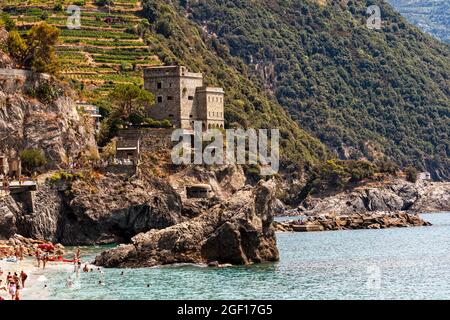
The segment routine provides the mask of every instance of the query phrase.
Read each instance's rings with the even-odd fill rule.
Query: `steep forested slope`
[[[183,12],[178,11],[177,2],[175,2],[175,6],[170,2],[159,0],[155,1],[143,1],[143,15],[149,19],[149,28],[144,38],[152,53],[158,56],[165,65],[178,64],[185,65],[195,72],[202,72],[205,76],[207,84],[222,86],[225,90],[225,112],[226,126],[232,127],[279,129],[281,137],[281,156],[286,164],[291,162],[309,165],[317,163],[325,158],[328,152],[325,147],[320,141],[304,131],[291,119],[273,97],[268,96],[267,90],[251,81],[249,69],[240,58],[233,57],[227,52],[227,48],[212,39],[196,24],[188,20]]]
[[[281,156],[286,165],[292,163],[294,169],[316,164],[326,157],[327,149],[320,141],[304,131],[287,114],[275,99],[269,97],[265,91],[250,81],[245,63],[228,55],[230,60],[226,61],[213,51],[209,37],[203,37],[200,28],[177,11],[165,1],[148,2],[157,6],[153,12],[148,5],[143,13],[141,3],[135,0],[120,0],[108,2],[86,0],[75,2],[81,9],[81,29],[69,30],[65,23],[70,14],[64,9],[74,2],[70,0],[47,0],[22,2],[18,0],[9,0],[0,3],[0,7],[14,19],[21,33],[25,33],[34,23],[43,20],[61,29],[61,39],[58,50],[61,67],[61,76],[74,82],[86,98],[92,101],[110,92],[114,85],[125,82],[142,84],[143,80],[142,68],[149,65],[162,64],[184,64],[194,71],[203,72],[210,84],[224,86],[226,93],[226,108],[225,112],[227,127],[279,128],[281,136]]]
[[[238,57],[252,70],[253,80],[273,91],[281,105],[285,107],[296,120],[342,156],[352,158],[364,156],[370,158],[387,156],[404,166],[412,163],[420,169],[428,168],[436,177],[449,178],[449,139],[450,51],[448,47],[411,25],[384,1],[369,1],[231,0],[210,0],[206,1],[182,1],[178,7],[179,13],[196,22],[208,36],[218,55]],[[367,28],[367,6],[377,4],[381,7],[383,23],[381,31]],[[160,1],[148,0],[143,2],[154,5]]]

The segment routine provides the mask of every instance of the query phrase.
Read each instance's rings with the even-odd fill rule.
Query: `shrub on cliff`
[[[52,102],[64,94],[63,89],[54,83],[46,82],[39,82],[38,84],[33,87],[29,88],[27,93],[32,97],[37,99],[43,103],[50,103]]]
[[[372,179],[377,171],[377,167],[369,161],[361,160],[343,160],[331,159],[314,168],[311,177],[300,194],[300,197],[305,198],[310,193],[317,193],[330,190],[339,191],[349,184],[355,184],[367,179]]]
[[[23,67],[28,68],[35,72],[55,74],[58,69],[58,62],[54,46],[57,44],[59,36],[59,30],[55,27],[51,26],[44,22],[42,22],[33,26],[27,34],[25,40],[17,31],[13,30],[9,33],[7,43],[9,52],[17,62],[19,64]]]
[[[125,120],[129,119],[131,115],[136,114],[141,114],[144,108],[151,106],[154,102],[154,97],[151,93],[146,90],[141,88],[136,85],[132,84],[118,84],[110,94],[109,97],[112,103],[112,109],[111,116]]]
[[[3,26],[8,32],[13,31],[16,27],[15,21],[8,15],[9,14],[4,13],[0,16],[0,26]]]
[[[41,150],[35,149],[27,149],[20,152],[20,157],[23,169],[28,173],[31,173],[39,167],[40,167],[46,164],[47,162],[46,158],[44,154]]]
[[[9,33],[6,43],[8,51],[12,58],[19,63],[25,60],[27,53],[28,48],[26,43],[24,40],[17,31],[14,30]]]
[[[98,141],[99,145],[105,145],[114,137],[118,129],[125,126],[129,123],[138,125],[146,122],[143,113],[144,109],[151,106],[154,102],[154,95],[134,84],[118,84],[108,96],[108,101],[104,100],[96,102],[103,110],[105,118],[101,126]]]
[[[406,168],[405,169],[404,171],[406,175],[406,180],[410,182],[415,183],[417,180],[417,169],[413,167],[410,166]]]

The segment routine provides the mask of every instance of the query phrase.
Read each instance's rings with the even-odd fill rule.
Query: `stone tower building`
[[[224,90],[221,88],[216,88],[204,86],[202,74],[189,72],[185,66],[159,66],[157,67],[149,67],[144,70],[144,88],[155,95],[155,105],[148,110],[148,116],[158,120],[169,119],[177,128],[192,129],[194,121],[202,121],[203,130],[210,128],[224,128]]]

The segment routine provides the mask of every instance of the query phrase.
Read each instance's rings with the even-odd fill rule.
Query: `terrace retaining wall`
[[[42,80],[48,80],[52,77],[50,75],[42,73],[36,73],[29,70],[20,69],[16,69],[0,68],[0,88],[4,91],[8,93],[13,93],[18,90],[22,90],[28,88],[32,86],[34,82]]]

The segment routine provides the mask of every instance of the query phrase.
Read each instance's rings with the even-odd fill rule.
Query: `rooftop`
[[[203,77],[202,73],[198,73],[190,72],[187,67],[183,66],[152,66],[144,69],[144,76],[148,78],[149,77],[155,77],[174,76],[178,76],[198,78],[203,78]]]

